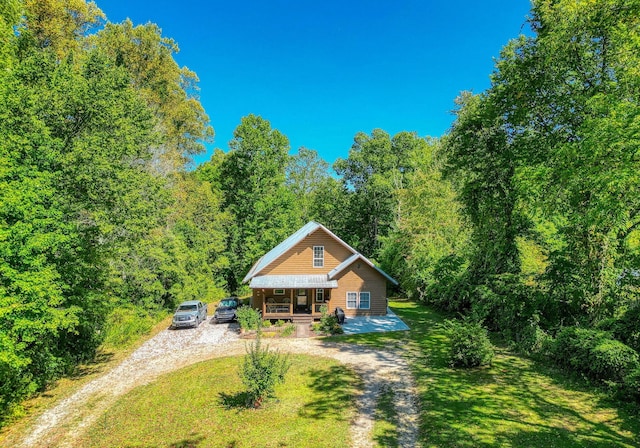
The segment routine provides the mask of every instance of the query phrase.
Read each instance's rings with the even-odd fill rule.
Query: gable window
[[[324,267],[324,246],[313,246],[313,267]]]
[[[347,296],[346,305],[348,309],[362,309],[366,310],[370,309],[370,292],[347,292]]]

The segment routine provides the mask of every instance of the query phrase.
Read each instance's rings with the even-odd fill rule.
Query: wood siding
[[[338,288],[332,290],[332,294],[330,304],[330,311],[333,312],[337,306],[342,308],[347,316],[385,315],[387,307],[386,286],[386,279],[379,273],[368,265],[360,261],[356,261],[337,278],[338,284]],[[371,307],[369,310],[355,309],[348,309],[346,302],[347,292],[370,292]]]
[[[361,260],[356,260],[335,279],[338,283],[338,287],[333,289],[325,289],[325,296],[330,298],[326,303],[330,313],[334,312],[336,307],[342,308],[347,316],[386,315],[387,303],[386,291],[387,281],[384,276]],[[262,270],[258,275],[304,275],[327,274],[345,260],[354,254],[323,230],[318,229]],[[346,302],[347,292],[370,292],[370,310],[356,309],[347,309]],[[253,306],[264,313],[265,307],[265,299],[269,297],[277,298],[272,289],[253,289]],[[313,267],[313,246],[324,246],[324,264],[323,268]],[[315,309],[315,290],[308,290],[309,305],[312,309],[314,318],[320,318]],[[285,289],[285,296],[295,305],[295,292],[290,289]],[[278,318],[274,315],[266,314],[264,318]],[[291,318],[283,313],[282,318]],[[295,306],[290,307],[295,310]]]
[[[350,251],[322,230],[318,229],[264,269],[259,275],[283,275],[326,274],[352,255]],[[317,267],[313,267],[313,246],[324,246],[324,266],[321,268]]]

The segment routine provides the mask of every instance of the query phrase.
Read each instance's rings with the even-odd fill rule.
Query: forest
[[[491,74],[491,87],[480,93],[463,92],[455,101],[455,120],[449,132],[437,138],[419,136],[416,132],[355,131],[349,153],[331,166],[311,148],[291,148],[288,139],[265,118],[252,114],[241,118],[226,152],[217,148],[209,161],[195,167],[191,157],[204,151],[215,132],[198,98],[197,74],[175,63],[177,43],[162,34],[157,24],[110,23],[96,4],[82,0],[0,0],[0,379],[0,416],[7,416],[24,400],[94,357],[99,347],[146,332],[182,300],[214,301],[230,294],[247,293],[241,280],[255,260],[310,219],[322,223],[401,282],[396,293],[485,326],[531,356],[539,356],[640,398],[640,64],[640,0],[534,0],[528,22],[531,31],[506,43]]]

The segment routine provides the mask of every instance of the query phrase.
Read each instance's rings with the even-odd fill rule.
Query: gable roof
[[[330,280],[336,275],[353,263],[356,259],[360,259],[380,273],[393,284],[397,286],[398,282],[376,266],[370,261],[321,224],[314,221],[310,221],[286,239],[264,255],[257,261],[243,279],[242,283],[246,283],[255,277],[267,267],[311,234],[319,229],[323,231],[353,254],[346,260],[330,272],[327,279]]]
[[[383,276],[390,282],[395,285],[398,285],[398,282],[381,269],[376,266],[369,260],[360,253],[355,253],[350,257],[328,273],[328,278],[333,279],[343,271],[350,266],[356,261],[359,260],[363,262],[368,265],[379,273]]]

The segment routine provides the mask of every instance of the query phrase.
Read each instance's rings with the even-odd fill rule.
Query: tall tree
[[[286,184],[292,191],[295,196],[300,215],[302,221],[306,222],[311,219],[311,203],[313,195],[318,191],[330,176],[328,163],[318,156],[318,153],[314,150],[303,147],[300,147],[297,154],[291,156],[286,172]]]
[[[350,220],[352,227],[349,238],[356,247],[367,256],[374,256],[380,245],[379,237],[387,235],[392,226],[397,213],[399,204],[393,194],[394,190],[402,187],[405,175],[410,168],[409,153],[414,147],[427,144],[414,133],[402,132],[392,138],[384,130],[376,129],[369,135],[361,132],[356,135],[347,159],[337,159],[334,165],[335,170],[341,177],[350,192]]]
[[[263,254],[288,236],[301,222],[295,211],[294,196],[285,184],[285,171],[289,161],[289,142],[286,136],[271,127],[269,122],[258,116],[251,114],[242,118],[240,125],[234,130],[234,137],[229,143],[230,151],[224,159],[220,168],[220,180],[224,194],[224,204],[232,215],[235,224],[230,230],[228,249],[231,268],[227,276],[227,281],[230,289],[235,290],[252,264]]]

